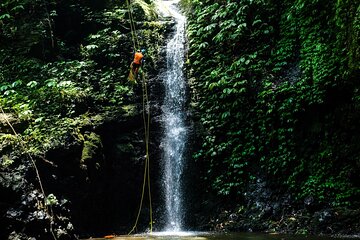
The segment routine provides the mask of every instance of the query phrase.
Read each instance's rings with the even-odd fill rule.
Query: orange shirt
[[[132,61],[136,64],[141,64],[141,61],[143,57],[143,54],[140,52],[136,52],[134,57],[134,61]]]

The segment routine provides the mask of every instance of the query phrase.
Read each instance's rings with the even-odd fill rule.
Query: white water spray
[[[163,146],[163,178],[162,178],[164,190],[163,194],[166,206],[164,219],[166,223],[164,231],[169,231],[178,232],[182,230],[185,212],[183,208],[183,194],[182,177],[184,169],[185,153],[185,148],[187,141],[188,134],[185,122],[186,82],[183,72],[185,44],[185,28],[186,20],[184,16],[179,13],[174,4],[180,2],[178,1],[162,1],[167,5],[167,9],[174,18],[176,22],[174,35],[167,45],[166,51],[167,67],[164,80],[165,94],[164,102],[162,107],[163,113],[162,119],[164,128],[164,132],[161,145]]]

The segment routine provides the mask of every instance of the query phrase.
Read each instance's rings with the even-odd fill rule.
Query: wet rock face
[[[216,207],[212,207],[218,211],[211,216],[207,223],[202,218],[201,226],[203,226],[203,230],[228,231],[263,232],[270,232],[294,234],[316,234],[359,235],[360,223],[360,209],[351,209],[321,205],[311,196],[305,198],[303,204],[297,202],[291,197],[290,193],[278,191],[280,189],[272,189],[263,179],[259,179],[250,185],[248,189],[244,194],[244,198],[238,201],[235,206],[233,200],[222,202],[221,200]]]
[[[17,157],[12,165],[0,170],[0,195],[4,196],[0,201],[0,239],[53,239],[50,228],[58,239],[75,239],[79,237],[101,236],[111,233],[125,233],[129,230],[138,207],[143,173],[144,153],[143,129],[140,112],[129,118],[119,117],[106,122],[92,131],[84,133],[84,142],[78,142],[70,141],[63,146],[51,150],[41,159],[35,159],[46,195],[46,197],[40,192],[37,178],[32,165],[26,156]]]
[[[242,204],[238,204],[235,206],[231,203],[223,205],[223,206],[219,213],[210,220],[211,229],[218,231],[234,231],[257,232],[266,231],[270,226],[271,222],[281,218],[285,212],[290,211],[291,207],[291,199],[290,195],[284,194],[280,194],[278,190],[275,190],[268,186],[265,180],[259,178],[254,182],[248,185],[248,189],[243,195],[243,199],[239,200]]]
[[[44,165],[41,172],[46,172],[46,186],[55,196],[60,197],[66,201],[68,205],[68,217],[71,217],[71,221],[74,226],[76,233],[82,237],[99,236],[105,235],[111,233],[124,233],[128,229],[129,221],[133,217],[132,215],[137,203],[137,194],[140,188],[143,161],[139,156],[143,146],[142,140],[139,134],[140,128],[127,122],[120,122],[112,121],[105,123],[92,132],[86,133],[84,144],[75,145],[66,149],[55,149],[47,153],[46,159],[51,162],[56,166],[50,169]]]
[[[2,196],[0,207],[0,224],[3,230],[0,233],[0,239],[6,239],[9,227],[9,223],[8,220],[17,218],[21,215],[21,211],[11,211],[15,207],[18,200],[21,196],[22,192],[25,188],[25,183],[24,178],[25,174],[23,170],[21,170],[25,168],[24,165],[20,165],[16,170],[12,171],[8,169],[0,171],[0,196]]]
[[[254,182],[249,184],[248,189],[244,194],[244,202],[246,203],[245,208],[248,216],[253,215],[258,219],[269,218],[277,218],[282,216],[286,211],[290,211],[291,207],[291,202],[292,200],[290,195],[282,192],[277,189],[273,189],[267,185],[266,181],[260,178],[259,178]]]
[[[45,205],[44,195],[32,185],[38,183],[36,177],[34,180],[34,171],[31,164],[25,159],[19,158],[16,162],[18,165],[11,168],[2,169],[0,172],[0,195],[4,197],[1,198],[0,211],[1,216],[0,221],[1,228],[0,235],[0,239],[51,239],[53,238],[49,230],[51,228],[58,239],[72,239],[73,233],[73,229],[67,216],[67,205],[63,202],[54,202],[48,205]]]

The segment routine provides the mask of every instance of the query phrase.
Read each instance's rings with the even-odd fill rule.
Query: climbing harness
[[[141,76],[142,76],[143,106],[143,121],[144,125],[145,145],[146,154],[145,159],[143,180],[142,187],[141,197],[138,211],[136,219],[133,227],[128,234],[129,235],[134,232],[137,226],[140,215],[142,209],[145,192],[145,186],[147,185],[148,189],[149,207],[150,228],[150,232],[152,232],[153,225],[153,221],[152,214],[153,216],[152,205],[151,191],[150,180],[150,168],[149,147],[149,143],[150,113],[150,109],[148,95],[147,87],[147,83],[145,77],[145,75],[142,71]],[[134,49],[139,49],[139,43],[138,39],[136,35],[136,31],[131,6],[129,0],[126,0],[127,5],[129,14],[131,31],[132,38],[133,44]],[[147,110],[147,115],[146,113]]]
[[[25,144],[24,140],[21,137],[16,131],[15,129],[8,119],[5,117],[6,122],[9,126],[16,137],[18,140],[19,138],[20,145],[23,151],[24,151],[31,162],[36,174],[36,177],[38,181],[41,192],[43,194],[44,198],[44,203],[43,201],[44,206],[44,210],[48,213],[51,219],[50,220],[49,230],[55,240],[57,240],[57,238],[53,230],[53,222],[54,216],[53,212],[52,207],[47,205],[46,202],[46,196],[41,179],[39,172],[34,159],[33,158],[27,150]],[[5,116],[6,114],[1,106],[0,105],[0,110],[4,115]]]

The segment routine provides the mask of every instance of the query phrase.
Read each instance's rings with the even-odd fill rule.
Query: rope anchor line
[[[28,151],[26,147],[26,143],[19,134],[18,134],[13,126],[7,118],[5,117],[5,121],[9,126],[17,139],[19,140],[20,146],[30,161],[34,170],[35,170],[36,178],[38,182],[40,188],[41,194],[42,194],[44,198],[43,203],[43,207],[45,211],[50,217],[49,229],[52,236],[55,240],[57,240],[57,238],[53,230],[53,225],[54,215],[52,209],[52,207],[47,205],[46,202],[47,195],[46,195],[42,182],[39,171],[38,169],[35,161]],[[2,107],[0,105],[0,111],[5,115],[7,115],[6,114]]]
[[[143,204],[145,193],[145,186],[148,185],[149,210],[149,214],[150,222],[149,221],[150,229],[151,234],[153,227],[153,217],[151,192],[150,179],[150,169],[149,146],[149,139],[150,131],[149,133],[150,125],[150,109],[148,96],[147,85],[144,72],[140,75],[142,75],[142,81],[143,101],[142,106],[143,104],[143,117],[144,129],[145,143],[146,157],[145,159],[144,170],[142,188],[141,197],[138,210],[136,219],[134,224],[132,228],[128,234],[129,235],[134,232],[137,227]],[[134,21],[130,0],[126,0],[127,5],[129,14],[130,22],[130,26],[134,50],[139,49],[139,44],[136,32]],[[147,114],[145,113],[147,109]]]

